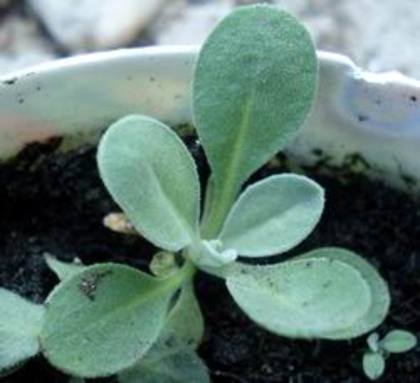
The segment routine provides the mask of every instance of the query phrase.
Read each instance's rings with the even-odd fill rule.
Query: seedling
[[[44,306],[33,306],[10,293],[2,292],[34,318],[33,330],[18,335],[28,344],[11,343],[15,357],[1,360],[1,368],[6,369],[41,351],[56,368],[75,376],[88,378],[119,374],[120,383],[176,381],[209,382],[205,368],[194,351],[203,336],[203,321],[193,288],[193,279],[198,269],[225,279],[228,291],[248,316],[263,327],[275,334],[294,338],[347,339],[362,335],[382,322],[390,306],[387,286],[374,268],[353,252],[337,248],[323,248],[267,266],[246,262],[251,258],[267,257],[287,252],[306,238],[317,224],[324,206],[324,191],[319,185],[304,176],[292,174],[275,175],[246,186],[247,178],[296,137],[312,106],[317,84],[317,55],[308,33],[291,15],[272,7],[260,5],[240,8],[223,20],[205,42],[197,60],[193,88],[193,110],[195,127],[211,168],[211,173],[203,194],[194,161],[181,139],[168,126],[148,116],[127,116],[111,126],[101,140],[98,152],[99,171],[105,185],[136,231],[162,250],[155,256],[149,273],[119,264],[101,264],[85,267],[73,264],[69,268],[50,258],[49,263],[62,280],[47,299]],[[10,313],[3,313],[2,321],[11,318]]]
[[[371,380],[375,380],[381,377],[385,370],[386,360],[392,353],[403,353],[409,351],[415,347],[417,343],[417,339],[416,336],[409,332],[404,330],[391,330],[384,338],[380,339],[378,333],[371,333],[367,339],[368,348],[363,355],[363,364],[362,364],[365,375]]]

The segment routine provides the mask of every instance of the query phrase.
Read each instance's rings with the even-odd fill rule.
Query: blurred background
[[[59,57],[65,57],[81,53],[127,47],[170,44],[199,44],[216,22],[236,6],[259,2],[246,0],[0,0],[0,75]],[[420,56],[417,49],[420,44],[420,10],[418,0],[272,0],[264,2],[277,5],[294,13],[307,25],[315,40],[318,48],[346,54],[362,67],[375,71],[398,70],[407,75],[420,79]]]

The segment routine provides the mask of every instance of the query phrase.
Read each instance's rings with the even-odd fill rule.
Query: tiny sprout
[[[118,233],[136,235],[138,234],[131,223],[128,220],[125,214],[121,213],[109,213],[104,217],[103,222],[104,226],[113,231]]]
[[[163,381],[164,376],[176,376],[178,382],[210,382],[207,371],[195,351],[202,338],[204,325],[193,282],[197,269],[221,278],[235,301],[251,319],[274,334],[295,338],[314,339],[350,339],[370,331],[382,322],[389,308],[389,292],[386,284],[374,268],[353,252],[337,248],[323,248],[269,265],[258,265],[258,259],[288,252],[304,240],[319,222],[324,206],[324,190],[317,183],[302,175],[290,174],[275,175],[244,187],[249,177],[295,139],[311,109],[317,88],[318,68],[316,52],[308,32],[293,16],[272,6],[261,5],[238,8],[218,25],[205,42],[197,60],[192,88],[194,124],[211,169],[211,174],[203,191],[193,158],[179,136],[168,126],[148,116],[132,115],[117,121],[104,134],[99,145],[97,159],[101,179],[124,214],[108,216],[104,224],[118,232],[135,232],[163,251],[155,254],[148,273],[123,265],[108,263],[86,266],[66,265],[48,258],[49,265],[62,280],[49,296],[44,306],[35,306],[7,292],[2,292],[24,325],[18,328],[8,321],[9,313],[6,309],[0,317],[10,327],[3,335],[15,348],[13,357],[2,360],[1,370],[9,368],[41,351],[55,368],[83,378],[95,378],[118,374],[119,383]]]
[[[417,343],[417,339],[415,335],[405,330],[391,330],[384,338],[380,339],[379,334],[374,332],[367,337],[367,343],[368,347],[363,356],[363,362],[362,364],[365,375],[371,380],[375,380],[381,377],[385,370],[386,364],[386,360],[392,353],[403,353],[409,351],[415,347]]]

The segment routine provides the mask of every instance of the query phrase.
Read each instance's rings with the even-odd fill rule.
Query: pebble
[[[68,54],[148,44],[172,45],[177,44],[200,44],[218,21],[236,6],[253,3],[253,0],[23,0],[25,12],[14,12],[16,0],[0,0],[1,21],[0,26],[0,74],[57,57],[57,52]],[[368,0],[270,0],[269,2],[293,13],[307,26],[314,38],[317,48],[347,55],[363,68],[374,71],[398,70],[407,75],[420,79],[420,57],[416,49],[420,40],[420,15],[416,1],[383,0],[379,3]],[[49,31],[48,35],[39,31],[34,15]]]
[[[369,0],[273,0],[274,4],[293,13],[306,25],[311,32],[318,48],[344,54],[348,56],[365,69],[373,71],[384,71],[397,70],[407,75],[420,79],[420,56],[416,53],[420,38],[418,3],[413,1],[406,1],[384,0],[377,2]]]
[[[56,57],[55,53],[48,42],[43,39],[35,22],[31,20],[13,15],[6,18],[0,23],[0,75],[16,70],[22,69],[39,63],[53,59]]]
[[[152,34],[155,40],[158,45],[178,45],[201,44],[218,21],[220,20],[232,10],[235,4],[234,0],[219,0],[217,1],[198,3],[193,3],[186,7],[183,12],[177,15],[165,15],[156,22],[152,29]]]
[[[140,32],[146,28],[169,0],[60,0],[26,0],[33,10],[57,42],[71,52],[78,52],[108,49],[129,44]]]

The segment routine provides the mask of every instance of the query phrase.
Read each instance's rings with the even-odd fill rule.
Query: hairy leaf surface
[[[292,174],[284,174],[267,178],[247,188],[235,203],[226,220],[220,236],[223,248],[237,250],[240,255],[252,257],[272,255],[284,252],[294,247],[309,235],[319,220],[324,206],[324,192],[320,186],[306,177]]]
[[[214,197],[218,204],[216,210],[212,215],[209,231],[210,237],[217,235],[217,231],[229,209],[243,181],[278,151],[282,149],[294,139],[300,127],[306,118],[313,102],[317,79],[317,60],[315,50],[308,32],[293,16],[274,7],[265,5],[239,8],[224,19],[208,37],[200,53],[196,67],[193,88],[193,109],[196,127],[210,164],[215,182]]]
[[[172,130],[158,121],[144,116],[129,116],[118,121],[108,129],[101,140],[98,151],[98,163],[101,176],[108,190],[127,215],[130,221],[141,234],[156,245],[167,250],[178,251],[190,243],[196,235],[198,228],[200,186],[194,162],[186,147]]]
[[[331,331],[322,335],[323,337],[331,339],[348,339],[362,335],[372,330],[382,323],[388,313],[390,304],[390,296],[388,287],[386,283],[375,268],[360,256],[348,250],[340,248],[323,248],[311,251],[297,258],[304,259],[321,258],[343,262],[355,268],[362,276],[365,281],[369,286],[371,298],[371,303],[367,308],[363,316],[349,326],[336,331]],[[360,304],[355,299],[354,304]]]
[[[326,333],[337,331],[343,328],[352,326],[358,319],[364,315],[371,303],[371,295],[369,286],[358,271],[351,266],[340,261],[314,257],[300,260],[293,260],[271,266],[248,266],[230,274],[226,280],[228,289],[241,308],[256,322],[267,329],[280,335],[302,338],[324,338]]]
[[[41,334],[41,341],[43,352],[50,362],[59,369],[73,375],[84,377],[97,377],[110,375],[135,364],[150,348],[156,340],[165,322],[170,299],[174,291],[168,284],[149,275],[126,266],[114,264],[102,264],[89,267],[60,284],[47,299],[44,325]]]
[[[13,371],[15,367],[39,352],[39,347],[38,336],[40,332],[44,316],[44,307],[30,302],[16,294],[0,287],[0,376]]]

